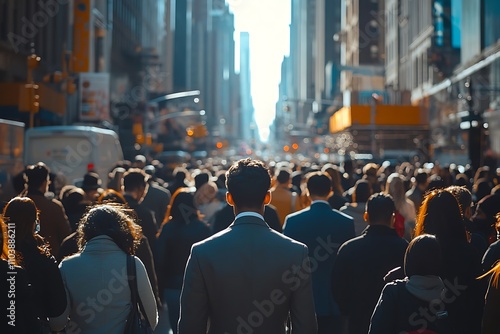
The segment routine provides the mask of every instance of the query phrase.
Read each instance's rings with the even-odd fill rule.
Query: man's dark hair
[[[42,162],[38,162],[37,164],[28,166],[24,173],[25,173],[25,181],[29,189],[38,189],[46,181],[49,176],[49,170],[47,166]]]
[[[209,182],[210,178],[210,174],[207,172],[201,172],[194,177],[195,188],[198,189],[203,185]]]
[[[378,193],[370,196],[366,205],[366,210],[368,214],[369,218],[369,224],[375,224],[373,223],[380,224],[389,225],[392,221],[392,217],[395,211],[395,206],[393,198],[388,194]]]
[[[359,179],[356,183],[354,187],[353,201],[357,203],[366,203],[370,197],[372,193],[372,191],[371,186],[369,182],[363,179]]]
[[[226,173],[226,187],[228,191],[232,196],[234,202],[237,207],[241,207],[260,208],[270,187],[271,181],[271,177],[268,170],[261,161],[253,160],[248,158],[246,159],[241,159],[233,164]]]
[[[323,197],[328,195],[331,190],[331,178],[327,172],[313,172],[308,175],[307,180],[307,188],[310,195]]]
[[[415,174],[415,181],[417,185],[424,185],[426,184],[428,180],[428,176],[427,172],[423,169],[418,169]]]
[[[176,167],[174,170],[174,175],[173,175],[175,180],[180,182],[185,180],[187,173],[187,172],[184,168],[180,167]]]
[[[281,169],[277,171],[277,174],[276,179],[278,183],[282,184],[286,183],[290,180],[291,174],[289,170],[285,169]]]
[[[135,168],[131,168],[124,174],[123,179],[124,191],[128,192],[133,191],[135,191],[144,187],[146,187],[146,184],[148,179],[148,175],[141,169]]]

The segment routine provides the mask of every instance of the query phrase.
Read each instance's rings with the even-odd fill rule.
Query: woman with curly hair
[[[51,254],[49,245],[38,233],[39,228],[38,211],[36,205],[30,198],[24,197],[14,197],[5,207],[3,213],[3,217],[8,225],[15,230],[15,250],[17,261],[26,272],[28,281],[31,285],[33,294],[34,308],[40,326],[45,328],[49,327],[48,321],[52,318],[60,316],[66,307],[66,295],[60,272],[55,259]]]
[[[69,302],[64,314],[53,323],[53,330],[59,330],[65,326],[69,315],[70,320],[67,329],[75,332],[96,334],[100,333],[113,334],[123,334],[126,322],[131,309],[131,293],[127,279],[127,257],[134,254],[141,237],[140,228],[124,211],[121,206],[113,204],[94,205],[84,216],[78,227],[78,244],[81,252],[66,258],[61,262],[60,269],[67,292]],[[154,295],[144,265],[139,258],[134,256],[136,272],[138,294],[146,312],[145,316],[154,330],[157,323],[157,307]]]
[[[427,194],[423,201],[416,221],[415,236],[426,234],[435,235],[441,247],[443,258],[443,265],[441,276],[447,289],[447,296],[443,299],[447,304],[450,320],[459,330],[455,333],[479,333],[485,292],[483,285],[475,278],[482,274],[480,256],[469,242],[459,204],[452,193],[444,189],[435,189]]]

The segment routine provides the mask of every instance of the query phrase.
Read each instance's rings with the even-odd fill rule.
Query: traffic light
[[[74,94],[76,92],[77,88],[76,86],[75,79],[71,77],[70,76],[67,80],[66,85],[66,92],[70,95]]]
[[[19,101],[18,106],[19,104],[19,111],[23,112],[38,113],[40,108],[40,101],[39,86],[36,84],[29,83],[20,87]]]
[[[30,111],[32,113],[38,113],[40,108],[40,103],[39,86],[36,84],[32,84],[31,90],[32,90],[31,98],[32,96]]]

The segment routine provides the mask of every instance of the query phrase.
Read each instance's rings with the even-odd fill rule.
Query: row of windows
[[[15,53],[24,54],[28,54],[34,52],[41,57],[43,62],[47,66],[49,71],[61,68],[61,61],[64,43],[68,37],[68,6],[56,4],[52,6],[45,4],[43,8],[44,1],[0,1],[0,41],[8,45]]]

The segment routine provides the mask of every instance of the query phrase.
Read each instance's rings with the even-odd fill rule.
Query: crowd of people
[[[247,158],[229,163],[200,162],[169,168],[138,155],[134,161],[119,161],[106,177],[89,170],[78,185],[57,186],[56,177],[42,161],[28,167],[11,181],[18,194],[1,206],[0,226],[2,310],[6,311],[0,333],[124,333],[132,306],[126,259],[134,257],[137,287],[145,319],[153,330],[164,313],[174,334],[219,333],[301,333],[305,334],[428,333],[500,333],[500,175],[494,165],[473,169],[456,166],[374,163],[356,164],[350,160],[340,164],[297,161],[260,161]]]

